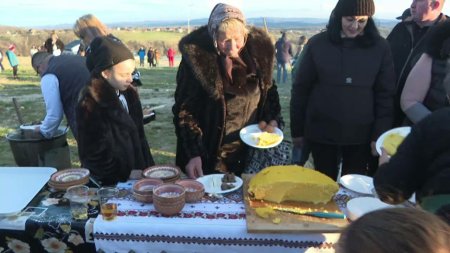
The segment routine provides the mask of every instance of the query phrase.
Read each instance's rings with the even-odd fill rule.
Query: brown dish
[[[200,201],[204,195],[205,191],[203,184],[195,180],[191,179],[182,179],[184,180],[179,180],[175,183],[182,186],[185,188],[185,201],[188,203],[192,203]]]
[[[157,165],[148,168],[143,171],[143,176],[146,178],[153,178],[162,180],[166,183],[170,182],[174,182],[180,178],[180,170],[177,166],[169,165]]]
[[[183,186],[176,184],[163,184],[156,187],[153,191],[153,200],[156,211],[157,211],[164,215],[168,216],[172,216],[178,214],[183,208],[185,204],[185,190]]]

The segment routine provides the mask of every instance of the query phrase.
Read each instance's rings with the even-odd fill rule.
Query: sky
[[[207,18],[214,5],[219,2],[227,3],[239,7],[247,18],[258,17],[320,18],[328,18],[337,1],[333,0],[224,0],[220,1],[214,0],[69,0],[1,0],[0,9],[0,25],[27,27],[34,27],[67,24],[73,24],[80,16],[90,13],[96,16],[106,24],[119,22],[185,20],[203,18]],[[394,19],[402,13],[411,4],[411,0],[374,0],[376,8],[375,18],[382,19]],[[444,13],[450,14],[450,2],[444,8]]]

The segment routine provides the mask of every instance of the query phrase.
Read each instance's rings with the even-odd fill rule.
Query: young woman
[[[80,160],[83,167],[88,168],[93,176],[105,185],[115,184],[119,181],[126,181],[133,171],[139,171],[154,164],[143,128],[143,118],[142,107],[137,93],[131,85],[132,79],[132,73],[135,68],[134,56],[122,42],[110,36],[104,36],[95,38],[91,43],[91,51],[86,60],[86,64],[91,74],[90,82],[82,93],[77,110],[78,138],[78,145]]]
[[[338,166],[342,159],[342,175],[353,173],[362,174],[368,174],[368,165],[372,154],[376,154],[374,144],[379,135],[391,127],[393,110],[393,97],[395,90],[395,75],[389,46],[385,40],[380,36],[372,18],[375,8],[373,0],[339,0],[330,18],[327,30],[311,38],[306,47],[293,84],[291,102],[291,128],[294,145],[301,149],[303,141],[307,140],[314,159],[315,168],[336,180],[339,170]]]

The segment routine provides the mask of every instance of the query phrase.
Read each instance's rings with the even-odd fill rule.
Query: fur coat
[[[179,50],[182,54],[182,58],[177,75],[177,86],[175,94],[175,103],[173,107],[175,129],[177,137],[177,146],[176,163],[183,170],[190,159],[197,156],[201,157],[204,174],[214,173],[218,159],[218,153],[223,142],[226,114],[226,103],[224,93],[224,82],[219,65],[219,56],[208,33],[206,25],[185,36],[179,43]],[[279,126],[283,125],[280,113],[281,109],[277,89],[272,79],[274,48],[272,42],[265,32],[256,28],[251,28],[244,49],[256,65],[256,71],[257,81],[260,92],[260,97],[257,109],[256,121],[250,123],[256,123],[262,120],[268,121],[277,119]],[[233,81],[238,86],[245,85],[245,76]],[[239,174],[241,171],[231,171]]]
[[[114,89],[103,79],[91,79],[91,81],[82,93],[77,109],[78,136],[79,134],[78,146],[80,159],[82,166],[89,169],[92,176],[100,181],[105,185],[114,184],[120,181],[126,181],[130,174],[131,170],[141,170],[154,164],[146,138],[143,127],[143,114],[141,104],[137,93],[132,86],[122,93],[125,97],[128,105],[129,113],[124,109]]]

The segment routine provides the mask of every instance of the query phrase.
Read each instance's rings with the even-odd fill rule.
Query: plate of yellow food
[[[283,132],[278,127],[273,127],[273,132],[271,133],[263,131],[259,128],[258,124],[253,124],[241,129],[240,133],[240,137],[243,142],[250,146],[263,149],[275,147],[281,143],[284,137]]]
[[[384,148],[389,156],[393,156],[397,151],[397,149],[406,137],[410,132],[411,131],[411,127],[399,127],[387,131],[384,133],[377,139],[376,144],[376,148],[377,152],[381,155],[382,153],[381,148]]]

